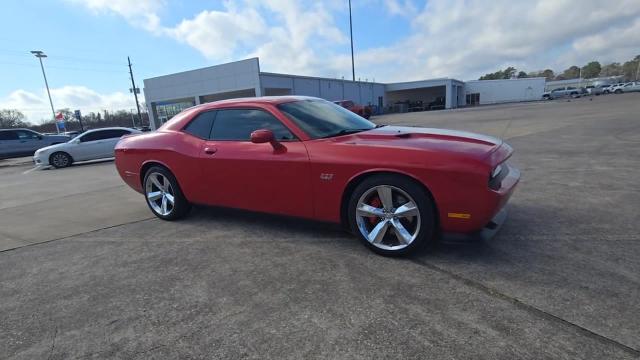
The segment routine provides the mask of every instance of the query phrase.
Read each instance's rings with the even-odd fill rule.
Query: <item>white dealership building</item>
[[[150,117],[150,124],[153,130],[184,109],[198,104],[231,98],[260,96],[299,95],[319,97],[332,101],[341,100],[351,100],[359,104],[372,105],[377,113],[414,110],[434,102],[441,102],[446,109],[476,105],[537,100],[541,98],[545,85],[545,78],[536,78],[478,81],[463,81],[447,78],[391,83],[381,83],[264,72],[260,71],[258,57],[244,60],[146,79],[144,81],[144,94]]]

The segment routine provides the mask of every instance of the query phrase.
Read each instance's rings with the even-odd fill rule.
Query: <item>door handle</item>
[[[218,148],[212,147],[206,147],[204,150],[205,153],[209,155],[212,155],[216,153],[217,149]]]

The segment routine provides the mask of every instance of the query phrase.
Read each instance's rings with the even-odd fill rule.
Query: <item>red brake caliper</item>
[[[369,205],[373,206],[374,207],[379,208],[382,206],[381,199],[380,201],[379,197],[374,197],[371,201]],[[369,219],[370,223],[373,225],[377,224],[380,220],[379,218],[375,216],[370,216]]]

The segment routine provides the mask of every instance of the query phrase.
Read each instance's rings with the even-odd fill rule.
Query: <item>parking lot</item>
[[[301,358],[574,359],[640,358],[640,188],[640,93],[588,98],[380,116],[373,119],[376,123],[460,129],[504,137],[516,150],[512,163],[522,170],[522,180],[510,203],[508,220],[495,238],[485,242],[440,244],[412,258],[396,259],[377,256],[336,226],[289,218],[213,208],[196,208],[184,221],[164,222],[153,217],[142,197],[122,183],[111,161],[60,169],[31,171],[31,164],[0,162],[0,357],[22,359],[51,358]]]

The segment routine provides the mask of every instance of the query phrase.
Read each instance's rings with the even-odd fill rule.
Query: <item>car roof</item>
[[[202,109],[206,109],[230,106],[240,106],[244,105],[248,106],[262,104],[269,104],[276,105],[289,102],[307,100],[324,100],[316,97],[302,96],[264,96],[262,97],[251,97],[228,99],[197,105],[192,108]]]
[[[85,133],[97,131],[108,130],[129,130],[140,131],[135,129],[124,127],[106,127],[102,128],[92,129],[85,131]]]

